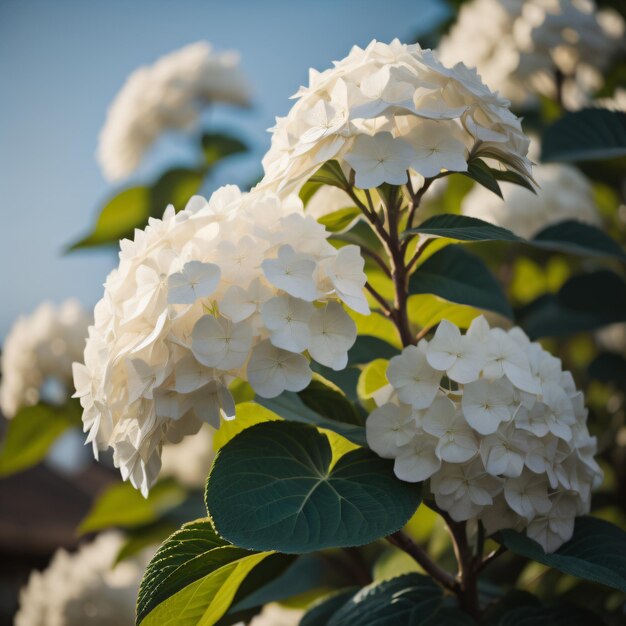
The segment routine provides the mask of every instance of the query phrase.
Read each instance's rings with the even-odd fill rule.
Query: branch
[[[477,573],[481,572],[481,571],[502,554],[508,550],[505,546],[501,545],[495,550],[490,553],[481,561],[476,570]]]
[[[455,593],[459,592],[459,584],[453,576],[433,562],[424,550],[414,542],[403,531],[399,531],[387,537],[387,541],[408,554],[435,580],[445,588]]]
[[[366,290],[374,297],[381,306],[385,312],[388,317],[392,314],[392,309],[390,304],[384,299],[380,293],[375,290],[369,282],[366,282],[365,285]]]

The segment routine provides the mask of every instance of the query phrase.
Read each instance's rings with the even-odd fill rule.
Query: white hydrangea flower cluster
[[[212,103],[221,102],[241,106],[249,106],[250,91],[247,81],[239,68],[239,54],[233,51],[215,53],[209,43],[201,41],[186,46],[160,58],[153,65],[141,67],[131,74],[109,108],[106,121],[99,138],[98,158],[105,177],[110,180],[118,180],[131,174],[139,164],[144,153],[161,134],[168,129],[185,130],[197,124],[202,109]]]
[[[83,423],[95,450],[113,447],[115,465],[145,495],[158,476],[162,444],[196,432],[204,421],[219,428],[220,416],[232,420],[236,407],[227,385],[236,378],[246,380],[260,397],[275,397],[285,390],[298,391],[309,385],[311,371],[305,351],[320,364],[337,370],[346,367],[347,352],[356,339],[356,326],[341,304],[365,314],[370,311],[362,289],[365,283],[364,262],[356,245],[335,249],[327,240],[329,233],[312,218],[304,215],[301,201],[295,196],[282,201],[272,193],[242,194],[237,187],[227,186],[214,193],[209,202],[198,196],[191,199],[185,210],[177,214],[171,205],[161,220],[151,219],[145,231],[136,230],[134,241],[122,240],[119,266],[106,280],[104,297],[97,305],[82,364],[74,365],[74,381],[83,409]]]
[[[438,50],[443,63],[454,63],[461,60],[471,67],[476,67],[487,84],[517,104],[529,104],[529,89],[550,97],[555,95],[555,70],[560,71],[565,78],[564,97],[569,107],[582,105],[586,95],[598,89],[603,84],[602,71],[623,44],[624,24],[620,15],[614,10],[597,10],[593,0],[473,0],[461,8],[456,24],[439,45]]]
[[[372,412],[366,423],[368,445],[380,456],[395,459],[394,470],[399,479],[411,482],[428,481],[437,505],[456,521],[481,520],[489,534],[504,528],[523,529],[549,553],[572,537],[575,517],[589,512],[591,490],[601,483],[602,473],[594,458],[597,440],[590,436],[586,425],[587,413],[582,392],[577,391],[571,373],[562,370],[561,362],[529,339],[518,326],[508,331],[490,327],[483,316],[475,319],[464,336],[456,325],[443,320],[432,339],[406,348],[389,362],[387,377],[389,381],[389,400]]]
[[[62,549],[58,550],[46,570],[32,573],[27,585],[20,593],[20,607],[14,622],[15,626],[116,626],[133,626],[135,621],[135,603],[142,574],[148,560],[144,556],[124,561],[113,568],[113,564],[122,544],[122,537],[118,533],[108,532],[100,535],[91,543],[83,546],[75,553],[71,554]]]
[[[461,212],[465,215],[478,218],[506,228],[523,238],[530,238],[546,227],[565,220],[575,220],[597,226],[602,224],[593,195],[593,190],[588,180],[577,168],[562,164],[543,164],[533,167],[533,174],[538,187],[535,194],[520,186],[508,183],[501,183],[503,199],[490,192],[483,187],[475,185],[462,201]]]
[[[466,171],[469,155],[494,158],[525,177],[530,176],[531,167],[527,157],[528,141],[521,129],[520,121],[508,108],[509,102],[489,90],[481,81],[477,73],[460,63],[451,68],[445,67],[431,50],[423,50],[417,45],[404,45],[396,39],[389,44],[372,41],[365,50],[355,46],[346,58],[334,63],[335,67],[320,73],[310,70],[309,87],[302,87],[295,96],[298,100],[286,117],[277,119],[270,149],[263,160],[265,176],[260,185],[279,192],[296,191],[326,160],[337,159],[344,168],[354,170],[356,187],[372,188],[384,183],[400,185],[407,182],[407,174],[433,177],[444,171]]]
[[[0,384],[0,407],[5,417],[12,418],[20,408],[36,404],[42,399],[62,403],[70,397],[72,386],[72,362],[81,359],[91,318],[82,308],[78,301],[69,299],[57,307],[49,302],[44,302],[30,315],[18,318],[4,342],[1,361],[2,377]]]

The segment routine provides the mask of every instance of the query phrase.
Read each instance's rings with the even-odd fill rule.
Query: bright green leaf
[[[174,479],[166,479],[158,482],[151,489],[147,499],[128,482],[114,484],[107,488],[96,500],[91,509],[79,527],[79,532],[84,534],[112,527],[132,528],[157,521],[167,511],[172,509],[185,500],[185,491]]]
[[[572,576],[602,584],[626,592],[626,532],[611,523],[592,517],[581,517],[576,520],[573,538],[553,553],[546,554],[538,543],[524,535],[512,530],[501,531],[501,543],[515,553],[561,571]]]
[[[437,296],[428,294],[410,296],[408,300],[408,312],[410,322],[417,325],[422,329],[428,330],[441,322],[444,318],[460,328],[468,328],[473,320],[482,313],[480,310],[471,306],[452,303]]]
[[[279,415],[254,401],[240,403],[236,407],[236,417],[232,420],[221,420],[220,426],[218,430],[214,432],[213,439],[213,446],[216,451],[238,434],[247,428],[259,423],[267,421],[273,421],[281,419]]]
[[[327,231],[334,233],[340,233],[350,228],[362,215],[360,210],[356,207],[347,207],[332,212],[319,218],[318,222],[326,227]]]
[[[237,545],[251,549],[276,550],[286,553],[305,553],[331,547],[345,547],[366,544],[393,533],[405,524],[421,501],[421,487],[397,480],[393,472],[393,463],[365,449],[358,449],[343,456],[331,469],[332,453],[328,439],[313,427],[303,424],[280,422],[268,422],[249,428],[233,439],[218,452],[207,485],[207,508],[220,535]]]
[[[151,561],[144,575],[138,597],[136,623],[146,626],[212,626],[226,613],[241,584],[252,570],[265,559],[274,555],[268,552],[255,553],[230,545],[216,534],[209,520],[198,520],[185,525],[171,536],[159,549]]]
[[[308,181],[310,183],[318,183],[326,185],[338,187],[342,189],[348,189],[350,186],[344,175],[340,165],[336,160],[332,160],[324,163]]]
[[[171,203],[177,211],[184,209],[190,198],[198,192],[203,182],[206,172],[204,168],[174,168],[165,172],[150,189],[150,212],[153,217],[161,218],[167,206]]]
[[[439,251],[418,267],[409,280],[409,295],[422,294],[432,294],[453,302],[496,312],[510,318],[512,317],[512,310],[501,287],[482,260],[463,249],[461,245],[449,245]]]
[[[62,434],[71,427],[80,425],[80,414],[73,402],[62,408],[41,404],[21,409],[13,418],[9,420],[0,451],[0,476],[7,476],[27,469],[37,464],[45,458],[50,448],[58,438]]]

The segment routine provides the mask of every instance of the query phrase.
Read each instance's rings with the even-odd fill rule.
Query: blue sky
[[[373,38],[386,41],[396,37],[408,42],[418,31],[427,30],[443,11],[436,0],[210,0],[108,0],[104,2],[77,0],[0,0],[0,76],[3,80],[0,101],[0,193],[3,221],[0,249],[0,338],[5,336],[17,315],[30,311],[45,299],[57,302],[74,295],[90,308],[100,297],[105,276],[116,263],[115,251],[101,250],[62,255],[63,246],[86,232],[95,218],[98,207],[113,189],[101,176],[94,154],[107,107],[130,71],[186,44],[206,38],[218,49],[237,49],[241,52],[243,70],[253,86],[255,107],[249,112],[220,112],[210,118],[215,124],[233,129],[253,146],[252,154],[217,173],[216,183],[243,182],[260,171],[260,159],[270,143],[267,130],[276,115],[284,115],[291,104],[288,98],[307,78],[309,66],[324,70],[332,60],[345,56],[353,44],[365,45]],[[184,140],[166,141],[138,174],[148,176],[166,161],[182,162],[190,156]]]

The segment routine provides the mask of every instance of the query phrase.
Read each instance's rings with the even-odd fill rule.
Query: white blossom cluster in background
[[[561,361],[533,342],[517,326],[508,331],[489,327],[483,316],[475,319],[464,336],[455,325],[443,320],[432,339],[406,348],[389,362],[387,377],[389,381],[388,400],[372,412],[366,422],[367,442],[382,457],[395,459],[394,470],[399,479],[412,482],[428,481],[437,505],[456,521],[481,520],[489,534],[503,528],[523,530],[550,553],[572,537],[575,517],[589,512],[591,490],[601,483],[602,473],[594,459],[597,440],[589,435],[583,394],[577,390],[570,372],[562,370]]]
[[[58,403],[64,403],[72,394],[72,362],[81,359],[91,318],[76,300],[71,299],[64,302],[58,307],[49,302],[44,302],[30,315],[18,318],[4,342],[1,361],[2,378],[0,384],[0,407],[5,417],[12,418],[20,408],[36,404],[42,399]]]
[[[99,139],[98,158],[105,177],[110,180],[118,180],[131,174],[138,166],[145,152],[165,130],[187,130],[198,123],[201,110],[212,103],[222,102],[240,106],[248,106],[250,98],[249,86],[239,67],[239,54],[233,51],[216,53],[208,42],[200,41],[163,56],[152,65],[139,68],[131,74],[111,105]]]
[[[114,626],[133,626],[135,622],[135,604],[140,581],[147,562],[143,556],[124,561],[113,568],[113,564],[122,544],[122,537],[113,531],[99,535],[92,543],[83,546],[75,553],[71,554],[62,549],[58,550],[46,570],[32,573],[26,586],[20,593],[20,607],[13,626]]]
[[[623,45],[624,23],[618,12],[609,9],[597,10],[593,0],[473,0],[462,6],[456,23],[449,34],[440,43],[438,51],[443,62],[451,64],[461,60],[468,65],[477,68],[486,84],[519,105],[531,104],[533,92],[552,97],[556,94],[555,70],[560,71],[564,78],[563,95],[568,107],[578,107],[585,103],[589,95],[603,84],[602,71]]]
[[[462,201],[461,212],[468,216],[475,217],[506,228],[523,238],[529,238],[548,226],[567,220],[574,220],[598,226],[602,224],[593,195],[592,187],[584,175],[575,167],[562,164],[541,164],[533,167],[533,174],[539,188],[534,193],[518,185],[507,183],[501,183],[503,199],[479,185],[475,185]]]
[[[344,168],[354,170],[356,187],[373,188],[383,183],[402,184],[407,183],[407,172],[431,178],[445,171],[466,171],[469,156],[483,156],[496,159],[523,176],[530,177],[531,167],[527,157],[528,140],[522,132],[520,121],[508,108],[509,102],[491,91],[482,83],[476,71],[460,63],[452,68],[445,67],[431,50],[423,50],[417,45],[405,45],[395,40],[388,44],[372,41],[365,50],[355,46],[346,58],[334,63],[335,67],[320,73],[311,69],[309,87],[302,87],[296,95],[297,101],[285,118],[278,118],[273,132],[271,148],[263,160],[265,176],[259,185],[282,193],[297,190],[326,160],[337,159]]]
[[[82,364],[75,364],[74,381],[83,409],[83,423],[95,450],[113,447],[115,465],[121,469],[122,476],[146,494],[159,473],[162,444],[196,432],[204,421],[219,428],[220,418],[233,419],[236,407],[227,386],[236,378],[246,380],[260,397],[275,397],[285,390],[298,391],[307,386],[312,376],[305,350],[319,364],[338,370],[347,366],[347,352],[356,339],[356,326],[341,303],[361,313],[370,312],[363,291],[365,281],[364,262],[356,245],[335,249],[327,240],[329,233],[312,218],[304,215],[301,201],[295,196],[282,201],[274,194],[254,193],[244,196],[237,187],[227,186],[214,193],[209,202],[198,196],[191,199],[184,211],[177,213],[169,206],[161,220],[151,219],[145,231],[136,230],[134,241],[122,240],[119,267],[106,278],[104,298],[97,305]]]

